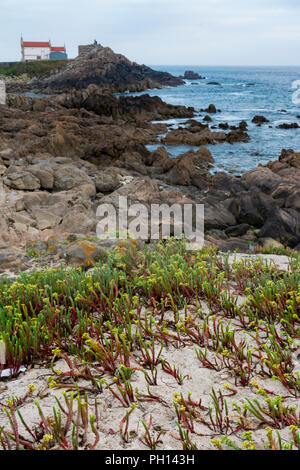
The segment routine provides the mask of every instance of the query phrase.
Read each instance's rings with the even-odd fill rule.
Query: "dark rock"
[[[263,116],[256,115],[252,120],[252,123],[258,124],[262,124],[270,122],[269,121],[269,120]]]
[[[211,183],[212,187],[216,189],[221,190],[225,192],[229,195],[230,193],[234,195],[238,194],[239,192],[244,191],[247,189],[246,185],[239,179],[224,172],[219,172],[213,176]]]
[[[228,130],[229,128],[229,124],[227,123],[219,123],[219,126],[218,127],[223,130]]]
[[[248,224],[241,224],[236,226],[235,226],[225,229],[225,234],[229,236],[235,237],[239,237],[245,235],[248,231],[250,227]]]
[[[227,240],[228,237],[227,236],[224,232],[224,231],[216,229],[213,229],[208,231],[206,237],[212,237],[219,240]]]
[[[205,204],[205,231],[208,231],[212,229],[224,229],[228,227],[228,226],[232,226],[236,225],[236,220],[232,213],[226,208],[222,202],[211,206]]]
[[[205,78],[201,76],[197,73],[193,71],[189,70],[187,70],[187,72],[186,70],[183,78],[189,80],[203,79]]]
[[[239,124],[239,129],[242,131],[246,131],[248,126],[246,121],[241,121]]]
[[[275,207],[269,211],[268,216],[260,232],[260,238],[266,238],[271,237],[289,246],[294,247],[300,242],[300,213],[292,209],[285,210]]]
[[[296,129],[300,128],[300,125],[299,127],[298,123],[284,123],[279,125],[278,124],[277,128],[282,129]]]
[[[214,104],[210,104],[207,109],[201,109],[200,112],[204,112],[213,114],[217,113],[217,110]]]
[[[269,213],[274,206],[274,200],[269,196],[258,190],[254,190],[250,192],[245,191],[240,193],[230,202],[229,209],[235,217],[239,224],[248,224],[257,227],[261,227],[267,219]]]
[[[208,174],[206,170],[215,162],[209,150],[204,147],[202,147],[196,152],[190,151],[174,159],[170,159],[170,165],[171,167],[168,173],[164,176],[164,180],[175,185],[190,185],[192,184],[200,188],[205,188],[208,183]]]
[[[227,142],[231,143],[240,142],[249,142],[250,138],[248,134],[247,133],[240,130],[235,130],[237,131],[232,131],[227,134],[226,138]]]
[[[139,65],[129,60],[123,55],[114,53],[110,48],[99,45],[95,45],[91,53],[84,57],[80,56],[74,60],[68,62],[66,67],[51,75],[42,79],[36,80],[35,85],[37,89],[61,90],[80,89],[84,89],[93,84],[103,87],[109,87],[115,91],[143,91],[150,88],[155,88],[165,86],[177,86],[184,83],[181,78],[175,77],[168,73],[156,71],[145,65]]]
[[[76,108],[94,112],[102,116],[107,116],[114,119],[121,118],[132,121],[136,121],[165,120],[171,117],[186,118],[194,116],[194,109],[181,106],[175,106],[165,103],[158,97],[151,97],[147,94],[138,97],[126,96],[122,96],[118,98],[109,90],[100,88],[91,84],[85,91],[74,91],[71,93],[59,95],[56,99],[58,103],[68,108]]]
[[[249,249],[249,241],[237,238],[232,238],[225,240],[220,239],[211,237],[212,236],[207,236],[206,239],[207,244],[212,245],[210,246],[215,246],[220,250],[223,252],[230,252],[234,251],[243,252],[247,252]]]
[[[282,182],[282,178],[268,168],[260,166],[259,167],[244,174],[241,181],[245,182],[248,186],[254,185],[261,189],[261,190],[265,192],[269,192],[273,190]]]

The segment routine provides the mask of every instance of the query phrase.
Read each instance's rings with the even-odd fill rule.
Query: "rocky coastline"
[[[213,175],[210,170],[215,162],[206,144],[221,145],[225,142],[232,144],[249,140],[246,121],[234,127],[224,123],[218,127],[209,125],[209,117],[218,111],[212,104],[202,111],[207,114],[202,123],[195,119],[196,109],[165,104],[159,97],[141,96],[116,96],[116,92],[138,91],[165,86],[176,86],[183,83],[181,79],[136,64],[107,48],[98,45],[88,57],[75,60],[62,69],[45,77],[38,77],[25,84],[9,85],[6,105],[0,105],[0,274],[11,276],[20,270],[27,271],[42,267],[79,264],[86,265],[99,260],[113,244],[101,242],[95,238],[97,206],[103,202],[115,202],[119,195],[127,196],[131,202],[141,202],[148,206],[152,203],[205,204],[206,245],[217,246],[220,250],[248,252],[257,248],[300,249],[300,153],[283,149],[277,161],[261,166],[238,177],[222,172]],[[163,145],[191,145],[199,148],[195,151],[189,151],[172,159]],[[50,98],[31,98],[19,92],[27,90],[53,94]],[[175,118],[185,119],[184,125],[178,129],[171,129],[164,121]],[[257,115],[253,121],[260,125],[267,121]],[[146,147],[150,144],[157,145],[157,150],[151,151]]]

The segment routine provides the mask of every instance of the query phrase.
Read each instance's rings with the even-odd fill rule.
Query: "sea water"
[[[280,123],[300,123],[300,92],[300,67],[241,67],[151,66],[156,70],[168,72],[176,76],[183,76],[185,71],[191,69],[206,78],[201,80],[186,80],[183,86],[152,90],[145,92],[152,96],[158,96],[166,102],[175,105],[193,106],[198,114],[200,109],[206,109],[210,103],[214,105],[223,112],[210,115],[213,121],[209,126],[216,126],[227,121],[229,125],[238,125],[240,121],[245,120],[248,124],[249,143],[243,143],[207,145],[217,163],[213,171],[229,170],[237,174],[256,167],[259,163],[264,164],[271,160],[277,160],[283,148],[300,151],[300,128],[286,130],[276,128]],[[194,147],[184,146],[166,146],[171,156],[175,157]],[[255,115],[264,115],[270,122],[259,127],[251,122]],[[174,127],[183,126],[185,119],[166,121]],[[201,113],[202,117],[196,115],[196,119],[201,121],[206,113]],[[220,85],[209,85],[208,82],[218,82]],[[151,151],[156,146],[147,146]],[[133,93],[137,96],[143,93]]]

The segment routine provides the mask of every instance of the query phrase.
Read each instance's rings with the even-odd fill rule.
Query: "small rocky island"
[[[187,80],[201,80],[206,78],[204,77],[203,77],[197,73],[191,70],[187,70],[184,75],[183,78]]]

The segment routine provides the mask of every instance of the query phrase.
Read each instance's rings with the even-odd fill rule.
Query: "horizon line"
[[[154,67],[157,66],[161,67],[165,66],[166,67],[300,67],[300,64],[296,65],[297,64],[281,65],[276,64],[266,65],[262,65],[254,64],[252,65],[238,64],[190,64],[146,64],[150,67]]]

